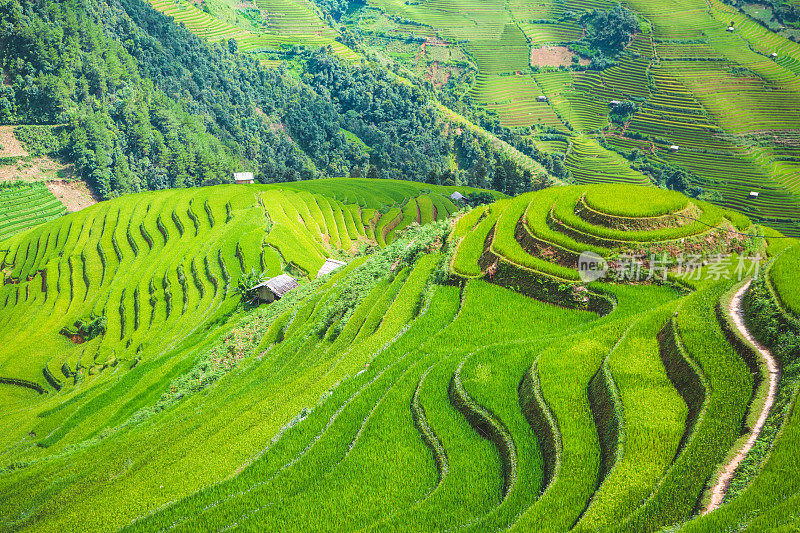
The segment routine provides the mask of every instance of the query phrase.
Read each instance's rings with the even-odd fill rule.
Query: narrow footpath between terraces
[[[757,421],[752,430],[748,439],[737,453],[724,468],[712,492],[710,500],[702,514],[706,514],[715,510],[720,506],[728,490],[729,484],[741,462],[751,450],[759,436],[773,407],[780,376],[780,370],[770,351],[765,347],[750,333],[745,323],[742,302],[744,296],[752,281],[748,280],[735,294],[730,303],[728,313],[739,332],[759,354],[766,363],[769,373],[769,392]]]

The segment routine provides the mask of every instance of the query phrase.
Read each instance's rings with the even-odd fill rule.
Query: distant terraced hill
[[[747,322],[759,336],[758,306],[782,306],[785,336],[798,327],[789,297],[798,288],[784,273],[795,262],[794,241],[752,224],[743,216],[673,193],[629,185],[560,187],[496,201],[442,222],[455,208],[444,198],[454,189],[380,180],[322,180],[269,186],[223,186],[142,194],[99,204],[9,239],[11,251],[2,256],[0,393],[1,515],[4,529],[62,530],[78,523],[87,531],[382,529],[415,530],[657,530],[667,527],[704,530],[743,525],[762,530],[778,523],[797,525],[792,504],[800,495],[796,469],[798,352],[781,339],[774,351],[784,376],[764,431],[752,434],[758,443],[730,484],[728,505],[698,517],[728,457],[739,449],[766,407],[767,368],[729,315],[739,258],[760,252],[777,258],[744,297]],[[672,263],[666,278],[581,281],[573,253],[592,250],[614,267],[625,254],[697,254],[698,277],[681,278]],[[249,270],[293,273],[302,283],[279,301],[256,308],[240,306],[236,285]],[[316,280],[316,269],[331,253],[350,261],[345,267]],[[340,251],[383,241],[387,245],[357,257]],[[735,260],[723,265],[717,254],[733,252]]]
[[[800,202],[798,191],[797,122],[792,112],[800,101],[800,46],[720,1],[680,0],[666,4],[649,0],[638,0],[625,4],[639,15],[640,27],[623,52],[606,68],[583,65],[576,54],[587,46],[584,16],[594,10],[610,10],[616,3],[605,0],[522,2],[478,2],[474,0],[440,0],[428,2],[403,2],[396,0],[371,0],[367,5],[419,26],[419,34],[433,33],[451,47],[460,47],[475,63],[478,72],[467,92],[468,102],[492,112],[501,124],[537,141],[560,131],[568,145],[555,149],[541,142],[545,151],[566,156],[566,164],[579,183],[622,182],[645,184],[659,179],[631,168],[638,155],[657,165],[670,165],[692,173],[692,185],[704,189],[707,198],[723,207],[734,208],[785,233],[799,236]],[[562,47],[568,59],[559,67],[530,67],[529,55],[547,47]],[[610,121],[615,102],[634,101],[638,110],[622,125]],[[453,62],[447,66],[464,69]]]
[[[317,188],[302,184],[282,186],[226,186],[136,195],[121,201],[104,202],[4,241],[0,264],[5,283],[1,299],[5,314],[28,313],[25,335],[14,327],[7,332],[0,375],[37,381],[50,364],[54,376],[63,365],[73,374],[81,367],[94,374],[123,362],[131,366],[154,348],[157,352],[168,346],[166,338],[182,339],[230,308],[238,299],[236,288],[242,276],[254,269],[269,278],[289,269],[294,275],[313,280],[326,258],[337,252],[354,253],[360,244],[372,243],[384,246],[411,224],[442,220],[458,209],[445,194],[455,189],[406,182],[383,181],[380,190],[364,181],[324,180]],[[54,333],[92,315],[105,317],[105,335],[74,347]],[[41,344],[41,359],[25,357],[26,363],[19,367],[14,354],[31,354],[31,346]],[[163,340],[152,346],[153,336]]]
[[[190,31],[213,42],[235,39],[242,51],[256,51],[267,48],[274,49],[284,46],[301,45],[316,47],[329,46],[339,57],[349,60],[357,58],[356,54],[345,45],[335,40],[337,32],[321,19],[311,5],[300,0],[287,0],[282,2],[256,3],[259,9],[263,9],[269,23],[266,31],[254,31],[237,27],[227,23],[202,10],[193,3],[183,0],[150,0],[151,4],[154,8],[171,17],[178,23],[184,24]]]

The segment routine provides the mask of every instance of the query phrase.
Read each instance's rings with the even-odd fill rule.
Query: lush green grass
[[[547,225],[547,213],[565,197],[574,204],[587,189],[584,185],[530,193],[465,212],[454,224],[441,221],[451,209],[441,188],[363,181],[354,189],[347,180],[324,180],[318,185],[229,186],[142,194],[102,203],[11,237],[2,258],[5,283],[0,291],[1,378],[24,378],[48,389],[43,396],[15,384],[0,383],[2,409],[0,512],[4,529],[66,530],[79,522],[84,530],[123,529],[137,531],[365,529],[374,530],[552,530],[659,529],[690,519],[703,491],[740,436],[753,391],[753,376],[720,330],[715,306],[732,281],[702,284],[689,296],[658,284],[591,284],[591,290],[608,294],[617,303],[606,315],[547,304],[480,278],[483,247],[523,273],[529,269],[572,286],[575,270],[546,258],[518,239],[521,231],[567,250],[585,244]],[[266,267],[268,276],[287,269],[302,283],[277,302],[255,308],[240,305],[236,287],[245,272]],[[323,258],[369,240],[369,228],[392,241],[371,254],[350,258],[347,266],[324,278],[314,279]],[[106,334],[74,345],[57,331],[94,311],[107,317]],[[794,457],[789,424],[772,454],[788,469]],[[789,514],[774,497],[763,495],[770,510],[750,523],[753,528]],[[779,489],[790,503],[797,490],[789,479]],[[675,369],[696,368],[696,378],[678,375]]]
[[[615,216],[636,218],[643,217],[653,217],[677,212],[687,206],[689,198],[677,192],[660,190],[650,187],[634,188],[623,185],[611,184],[607,185],[587,187],[585,195],[586,204],[599,212]]]
[[[800,246],[794,246],[780,255],[770,270],[770,280],[782,304],[789,311],[796,315],[800,315],[800,293],[797,281],[800,274]]]

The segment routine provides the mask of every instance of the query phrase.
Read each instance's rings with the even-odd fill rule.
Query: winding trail
[[[742,305],[743,296],[751,284],[750,279],[734,294],[729,306],[728,313],[739,332],[758,353],[766,363],[769,373],[769,392],[763,406],[759,417],[748,439],[739,451],[724,468],[717,482],[712,491],[710,501],[701,514],[707,514],[719,508],[728,490],[729,484],[741,462],[751,450],[759,436],[773,407],[780,376],[780,370],[770,351],[765,347],[750,333],[745,323]]]

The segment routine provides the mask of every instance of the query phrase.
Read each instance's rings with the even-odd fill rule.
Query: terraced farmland
[[[623,161],[607,154],[616,164],[594,166],[594,157],[575,157],[586,142],[583,135],[602,132],[612,149],[623,151],[640,150],[652,163],[673,165],[694,174],[692,186],[702,189],[706,198],[721,206],[740,210],[757,220],[792,235],[798,235],[800,169],[797,165],[795,110],[799,99],[800,46],[770,31],[724,3],[682,0],[661,6],[647,0],[631,2],[627,5],[648,20],[611,67],[600,70],[566,67],[557,71],[532,72],[520,63],[523,48],[576,43],[586,36],[580,16],[594,9],[607,10],[614,4],[604,1],[511,3],[505,4],[462,2],[412,4],[381,0],[370,3],[384,11],[436,30],[445,38],[461,43],[477,63],[478,73],[469,93],[473,102],[495,112],[501,124],[510,128],[568,128],[574,131],[576,150],[568,164],[579,184],[595,181],[647,182]],[[627,124],[616,126],[609,123],[610,101],[636,101],[638,110]],[[515,21],[519,29],[512,28],[509,19]],[[726,31],[732,22],[735,31]],[[494,19],[487,15],[494,8]]]
[[[12,313],[27,309],[33,315],[51,316],[55,323],[41,322],[27,335],[30,343],[10,343],[20,332],[14,327],[4,342],[15,345],[4,352],[1,374],[36,381],[49,363],[55,370],[66,364],[76,376],[85,370],[92,375],[123,363],[133,366],[150,347],[149,338],[161,330],[185,336],[229,307],[242,274],[254,268],[268,276],[278,275],[285,266],[312,279],[326,258],[336,249],[351,250],[360,242],[369,242],[357,202],[347,205],[334,198],[310,193],[226,186],[192,193],[142,194],[129,201],[104,203],[4,241],[2,265],[6,283],[1,300],[5,303],[4,312]],[[103,316],[105,334],[73,346],[58,331],[71,328],[74,321]],[[394,202],[416,208],[416,200],[408,195],[420,192],[401,183],[376,195],[361,186],[363,205],[381,206],[391,193]],[[46,358],[28,360],[24,368],[8,367],[15,354],[25,353],[44,338]],[[457,209],[439,192],[426,189],[441,207],[435,216],[441,219]],[[394,226],[392,238],[405,226]],[[172,254],[155,262],[168,249]],[[374,221],[366,226],[374,231]]]
[[[566,163],[578,183],[600,183],[605,182],[609,183],[622,182],[645,185],[651,184],[648,177],[632,169],[628,161],[619,155],[603,148],[595,140],[588,137],[575,137],[571,142],[567,152]]]
[[[741,251],[752,244],[752,238],[745,237],[737,230],[748,231],[744,219],[734,212],[727,212],[705,202],[688,201],[680,194],[670,193],[683,201],[678,203],[664,203],[662,208],[653,210],[655,199],[670,196],[657,189],[618,184],[563,187],[522,195],[502,204],[502,210],[497,209],[468,231],[463,226],[459,234],[465,237],[452,262],[456,271],[465,276],[482,276],[489,271],[503,283],[515,284],[521,268],[529,276],[539,277],[538,281],[516,289],[530,291],[531,295],[552,301],[564,298],[577,298],[575,303],[585,308],[604,304],[602,298],[597,299],[590,294],[571,293],[579,286],[578,260],[582,252],[591,251],[612,261],[622,254],[634,255],[655,253],[662,254],[691,250],[702,255]],[[626,198],[625,203],[613,209],[606,207],[601,199],[610,196],[614,198]],[[642,219],[620,216],[620,212],[633,212],[637,204],[652,211],[638,215]]]
[[[65,213],[66,208],[47,188],[43,183],[35,183],[35,184],[5,187],[0,188],[0,242],[15,234],[37,225],[57,218]]]
[[[330,46],[333,52],[344,59],[352,60],[358,56],[346,46],[335,40],[336,33],[332,28],[322,21],[310,5],[299,0],[289,0],[265,4],[255,3],[263,11],[269,22],[267,30],[258,32],[243,29],[227,23],[202,10],[193,3],[183,0],[149,0],[154,8],[171,17],[178,23],[184,24],[190,31],[212,42],[235,39],[242,51],[257,51],[263,49],[276,49],[282,46],[301,45],[317,47]]]
[[[780,303],[781,307],[796,315],[800,315],[800,295],[796,290],[794,281],[800,271],[800,247],[794,247],[783,253],[776,261],[770,271],[770,280],[774,288],[777,301]]]
[[[236,127],[254,142],[240,153],[266,155],[258,179],[275,179],[292,153],[314,166],[313,149],[347,139],[328,167],[352,176],[382,172],[378,155],[431,146],[443,157],[428,181],[487,183],[510,192],[550,186],[513,197],[480,189],[405,181],[330,177],[282,183],[170,189],[123,196],[69,214],[44,186],[0,187],[0,531],[645,531],[800,531],[800,152],[800,45],[766,28],[721,0],[629,0],[624,6],[635,11],[618,53],[596,42],[595,12],[618,9],[612,0],[370,0],[364,4],[306,0],[148,0],[149,4],[206,40],[258,54],[266,68],[279,65],[289,88],[299,78],[314,88],[313,103],[284,118],[269,90],[229,94],[231,106],[259,107]],[[12,98],[57,98],[72,81],[44,71],[63,40],[94,38],[53,29],[29,53],[31,76],[9,76],[0,90],[0,117],[10,117]],[[112,172],[126,167],[121,150],[105,151],[90,119],[76,116],[71,102],[60,102],[51,119],[69,123],[55,140],[27,131],[30,142],[72,157],[95,158]],[[114,75],[86,89],[89,103],[104,90],[130,130],[118,129],[120,142],[140,143],[141,159],[168,144],[178,160],[183,139],[137,136],[138,104]],[[366,67],[349,69],[318,58],[297,48],[323,46]],[[274,146],[256,146],[261,119],[290,134]],[[531,49],[558,46],[556,66],[532,62]],[[33,164],[33,154],[0,167],[0,180]],[[412,91],[390,92],[378,69],[386,68]],[[51,94],[30,92],[32,76],[54,81]],[[436,126],[425,147],[412,147],[422,123]],[[205,119],[196,115],[196,129],[217,136],[221,122]],[[184,98],[196,87],[213,110],[214,91],[195,79]],[[506,174],[532,178],[516,187],[498,185]],[[130,40],[143,62],[155,50]],[[98,66],[79,57],[73,63],[88,73]],[[166,123],[178,117],[166,107],[155,119]],[[409,180],[427,175],[421,166],[408,169]],[[208,161],[186,161],[186,173]],[[115,71],[111,55],[101,72]]]
[[[539,97],[544,96],[541,90],[530,76],[515,76],[480,76],[472,90],[472,94],[476,101],[497,113],[502,124],[511,127],[534,126],[538,125],[563,129],[563,123],[547,103],[538,101]]]
[[[755,501],[739,494],[721,510],[696,518],[697,501],[707,501],[719,471],[761,409],[764,371],[731,336],[723,305],[737,281],[713,276],[681,283],[581,282],[571,258],[579,250],[593,250],[614,262],[615,254],[639,250],[702,253],[767,251],[778,254],[792,241],[743,241],[730,231],[757,232],[744,217],[680,195],[632,185],[592,185],[553,188],[481,206],[445,223],[448,189],[403,182],[344,179],[262,186],[228,186],[147,193],[105,202],[11,238],[2,259],[5,282],[0,296],[4,353],[0,368],[3,475],[0,480],[3,528],[59,530],[79,521],[85,530],[123,529],[134,531],[291,528],[440,530],[454,528],[531,530],[660,529],[680,522],[686,530],[724,523],[762,524],[787,517],[800,489],[789,475],[775,494],[762,488],[795,456],[794,418],[789,415],[768,459],[745,494],[759,491]],[[238,283],[252,268],[270,276],[287,270],[302,282],[279,301],[256,308],[239,306]],[[314,273],[326,256],[371,240],[371,234],[392,242],[317,280]],[[410,224],[406,231],[378,229],[383,217]],[[772,267],[775,286],[787,281]],[[782,388],[790,400],[797,389]]]
[[[630,3],[630,7],[648,18],[612,67],[601,70],[568,67],[561,71],[532,72],[528,63],[531,47],[572,44],[586,37],[580,16],[595,9],[609,10],[614,4],[606,1],[512,3],[457,1],[412,3],[389,0],[375,0],[367,6],[417,36],[424,36],[429,46],[442,41],[468,55],[479,68],[473,84],[466,91],[472,103],[494,112],[503,127],[553,129],[566,134],[571,129],[576,137],[568,166],[578,183],[607,182],[645,183],[649,181],[615,155],[587,148],[585,135],[602,131],[611,149],[626,152],[638,149],[653,163],[674,165],[693,174],[692,187],[702,191],[705,198],[723,207],[736,209],[787,234],[798,235],[800,212],[800,152],[796,148],[794,113],[800,91],[797,68],[800,63],[800,46],[772,33],[719,1],[704,7],[693,0],[681,0],[663,8],[645,0]],[[225,24],[182,0],[156,6],[211,40],[235,37],[244,51],[293,43],[332,46],[342,57],[355,58],[336,38],[336,31],[321,20],[314,6],[299,1],[256,5],[268,21],[268,29],[256,35]],[[609,123],[610,101],[635,100],[639,108],[630,121],[620,127]],[[725,31],[731,21],[735,24],[735,32]]]

